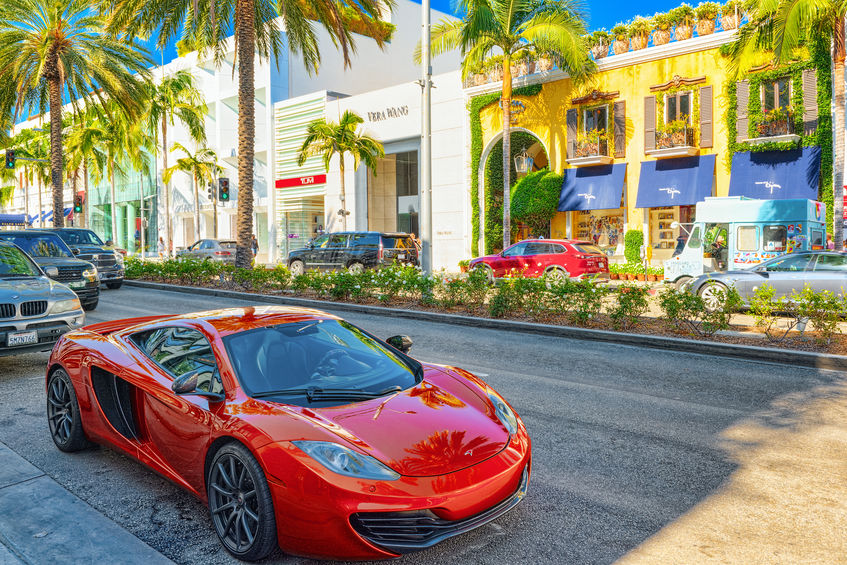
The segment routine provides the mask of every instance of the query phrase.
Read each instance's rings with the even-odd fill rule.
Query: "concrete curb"
[[[480,328],[526,333],[573,339],[607,342],[633,346],[725,357],[747,360],[842,371],[847,370],[847,356],[825,354],[787,349],[768,348],[680,338],[541,324],[536,323],[475,317],[471,316],[394,308],[338,302],[269,295],[209,288],[184,286],[133,280],[125,280],[126,285],[142,288],[294,306],[395,317]]]

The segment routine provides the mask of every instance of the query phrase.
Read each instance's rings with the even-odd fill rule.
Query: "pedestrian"
[[[252,236],[251,242],[251,246],[252,254],[254,258],[256,257],[258,253],[259,247],[256,235],[254,233]]]
[[[827,234],[826,247],[829,250],[834,250],[835,246],[834,241],[831,234]]]
[[[157,249],[160,260],[164,258],[165,250],[165,244],[162,236],[158,237]]]

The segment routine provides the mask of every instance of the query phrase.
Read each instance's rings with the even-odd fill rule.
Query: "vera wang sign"
[[[368,121],[375,122],[407,116],[409,113],[409,107],[404,105],[405,106],[393,107],[388,107],[383,110],[373,111],[367,112]]]

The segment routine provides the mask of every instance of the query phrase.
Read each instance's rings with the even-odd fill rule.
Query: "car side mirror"
[[[387,343],[396,349],[404,353],[408,353],[411,348],[413,344],[412,340],[409,336],[403,335],[396,335],[388,338],[385,343]]]
[[[51,278],[55,278],[59,276],[59,271],[57,267],[46,267],[45,266],[44,271],[46,275],[47,276]]]
[[[72,252],[75,256],[76,255],[80,254],[81,251],[77,248],[72,248]]]
[[[174,380],[171,386],[173,392],[179,395],[197,395],[206,397],[211,400],[220,401],[225,397],[221,394],[198,390],[197,387],[201,370],[192,370],[182,375]]]

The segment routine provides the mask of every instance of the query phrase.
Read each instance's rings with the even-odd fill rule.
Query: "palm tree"
[[[213,150],[205,147],[200,148],[193,154],[181,144],[175,143],[172,149],[182,151],[185,156],[177,160],[176,164],[163,171],[163,182],[169,183],[174,172],[179,171],[189,174],[192,179],[192,183],[194,199],[195,229],[198,239],[200,235],[200,206],[198,185],[203,182],[212,183],[214,179],[223,169],[217,164],[217,155]],[[217,239],[216,218],[215,218],[214,238]]]
[[[163,163],[163,170],[167,170],[169,149],[167,143],[168,125],[173,126],[176,118],[187,127],[190,135],[195,142],[205,144],[206,138],[204,116],[207,110],[200,91],[196,88],[193,76],[187,71],[182,70],[163,78],[161,82],[151,86],[149,95],[150,99],[147,111],[147,117],[151,131],[155,132],[157,143],[161,131],[161,147]],[[165,231],[165,248],[168,255],[172,247],[172,228],[170,204],[170,191],[169,180],[163,179],[164,185]]]
[[[104,32],[105,20],[84,0],[4,0],[0,6],[0,81],[13,84],[16,97],[14,112],[15,119],[26,109],[42,113],[50,107],[50,167],[53,198],[54,225],[63,226],[63,182],[62,109],[63,101],[66,96],[74,103],[89,93],[114,100],[128,112],[139,111],[142,98],[142,81],[147,75],[147,68],[152,62],[134,42],[120,40]]]
[[[847,2],[832,0],[752,0],[746,4],[748,21],[739,31],[738,39],[731,45],[732,69],[736,77],[762,60],[756,57],[764,51],[772,50],[774,66],[791,61],[796,49],[809,39],[815,37],[826,38],[832,42],[832,62],[833,120],[832,129],[834,133],[833,162],[833,229],[836,249],[841,250],[843,246],[843,186],[845,166],[845,82],[845,18],[847,14]]]
[[[66,139],[69,167],[75,171],[82,169],[83,187],[83,213],[81,227],[91,223],[87,212],[89,209],[89,179],[99,184],[106,166],[106,157],[99,145],[100,128],[91,109],[76,113],[72,126],[66,129]]]
[[[431,28],[432,54],[436,56],[458,48],[463,54],[462,69],[463,78],[492,58],[502,58],[502,93],[501,97],[503,132],[503,247],[510,245],[511,228],[510,221],[510,133],[512,97],[512,83],[511,66],[516,57],[526,53],[536,52],[550,57],[574,80],[581,80],[588,76],[595,67],[583,38],[586,28],[576,0],[460,0],[458,6],[459,20],[443,20]],[[420,45],[414,57],[420,62]]]
[[[227,39],[234,30],[238,83],[238,182],[236,267],[250,268],[252,260],[251,240],[253,233],[253,179],[255,134],[254,67],[256,53],[261,59],[277,61],[286,47],[303,58],[308,70],[317,70],[320,60],[317,35],[311,21],[316,20],[326,29],[335,45],[341,50],[345,65],[349,67],[355,47],[353,36],[342,13],[342,8],[353,11],[365,24],[375,26],[383,3],[378,0],[359,0],[347,3],[336,0],[246,0],[114,0],[108,28],[131,37],[158,33],[158,45],[163,49],[176,34],[188,39],[199,50],[213,49],[217,63],[222,63],[227,53]],[[285,29],[285,42],[282,37],[281,29]],[[384,41],[377,39],[381,48]]]
[[[384,149],[381,143],[373,138],[357,131],[359,126],[364,120],[358,115],[350,110],[346,110],[338,123],[328,122],[324,119],[319,119],[310,123],[307,129],[307,136],[301,148],[298,158],[298,166],[302,166],[309,156],[318,155],[323,157],[325,169],[328,171],[331,159],[337,155],[339,159],[341,182],[340,202],[341,202],[342,229],[346,231],[347,227],[346,218],[349,213],[346,208],[345,179],[345,157],[348,152],[352,156],[354,164],[354,172],[361,161],[375,173],[377,158],[384,157]]]

